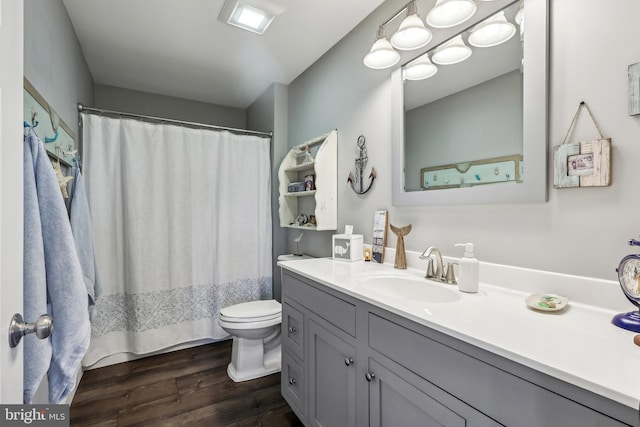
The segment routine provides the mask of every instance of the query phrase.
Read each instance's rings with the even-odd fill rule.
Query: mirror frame
[[[545,203],[548,197],[548,179],[547,164],[548,142],[548,55],[549,12],[548,0],[523,0],[525,5],[526,41],[524,48],[523,109],[523,182],[516,184],[501,184],[458,188],[418,191],[405,191],[404,186],[404,86],[401,67],[396,68],[391,74],[392,96],[392,206],[425,206],[446,205]]]

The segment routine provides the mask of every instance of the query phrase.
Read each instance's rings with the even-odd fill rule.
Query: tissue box
[[[332,236],[332,247],[333,259],[337,260],[354,261],[358,261],[363,259],[363,235],[359,234],[338,234]]]

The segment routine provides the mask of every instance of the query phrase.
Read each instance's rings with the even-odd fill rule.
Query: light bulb
[[[374,69],[383,69],[388,68],[396,64],[400,58],[400,54],[394,50],[390,42],[387,40],[384,28],[380,27],[377,33],[377,38],[370,51],[364,58],[364,64],[368,67]]]
[[[516,30],[515,26],[507,21],[503,10],[494,15],[477,25],[470,34],[468,40],[469,44],[476,47],[490,47],[498,45],[507,41],[515,34]]]
[[[428,12],[426,19],[426,23],[435,28],[446,28],[458,25],[470,19],[474,14],[477,8],[476,3],[472,0],[437,0],[435,7]]]
[[[417,14],[417,7],[414,1],[407,5],[407,16],[402,22],[398,30],[391,37],[391,43],[396,49],[405,50],[411,50],[420,48],[428,44],[432,37],[432,34],[430,30],[426,28],[424,24]]]
[[[457,36],[437,48],[435,52],[432,56],[432,61],[437,64],[442,65],[452,65],[463,61],[471,55],[472,51],[464,42],[461,35],[457,35]]]
[[[436,74],[438,70],[436,65],[433,64],[429,59],[428,55],[423,55],[405,66],[403,75],[406,80],[420,80],[425,79],[431,77]]]

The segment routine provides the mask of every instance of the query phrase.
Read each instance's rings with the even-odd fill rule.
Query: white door
[[[23,146],[22,142],[23,78],[23,0],[0,0],[0,403],[22,403],[23,377],[23,348],[22,343],[14,349],[9,348],[8,329],[10,320],[14,313],[22,313],[23,305],[22,277],[23,225]],[[24,319],[32,323],[36,319]]]

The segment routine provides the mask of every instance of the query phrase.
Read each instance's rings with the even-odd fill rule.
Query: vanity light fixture
[[[386,38],[386,32],[384,26],[380,26],[377,32],[377,38],[370,51],[364,58],[364,64],[368,67],[374,69],[383,69],[388,68],[396,64],[400,58],[400,54],[394,50],[390,42]]]
[[[221,11],[218,19],[223,22],[254,33],[259,34],[263,34],[276,16],[282,14],[285,10],[284,8],[266,0],[226,0]]]
[[[435,6],[428,13],[426,17],[426,23],[432,27],[437,28],[449,28],[460,24],[466,21],[472,17],[476,11],[477,7],[473,0],[437,0]]]
[[[429,58],[427,54],[425,54],[416,59],[405,66],[403,72],[403,76],[405,80],[420,80],[425,79],[431,77],[436,74],[438,70],[437,66],[432,63]]]
[[[515,26],[509,22],[505,17],[504,11],[501,11],[479,23],[471,32],[468,38],[468,43],[473,46],[482,48],[496,46],[509,40],[515,34],[516,30]]]
[[[409,3],[406,7],[407,11],[407,15],[400,25],[399,29],[393,34],[390,40],[393,47],[400,50],[410,50],[417,49],[426,45],[432,38],[432,34],[430,30],[426,28],[422,20],[417,13],[417,6],[415,0]]]
[[[466,60],[472,53],[471,49],[464,42],[461,35],[457,35],[457,36],[438,47],[432,56],[432,61],[437,64],[442,65],[452,65]]]
[[[375,43],[364,59],[364,64],[368,67],[374,69],[383,69],[391,67],[400,60],[400,55],[396,50],[410,50],[422,48],[432,40],[432,33],[425,25],[418,15],[416,0],[412,0],[395,14],[384,22],[378,29]],[[461,24],[469,19],[475,14],[478,5],[472,0],[436,0],[435,6],[428,12],[426,22],[433,28],[447,28]],[[431,58],[426,58],[429,64],[422,64],[422,72],[415,71],[417,76],[427,75],[419,78],[427,78],[434,74],[437,69],[431,62],[443,65],[453,64],[463,61],[471,55],[471,50],[458,35],[438,48]],[[406,16],[396,32],[387,40],[385,32],[388,24],[406,12]],[[494,22],[487,19],[485,22],[477,25],[479,43],[482,43],[482,24],[487,27]],[[504,23],[513,28],[505,19]],[[488,28],[484,32],[491,33]],[[415,75],[410,71],[409,76]]]

